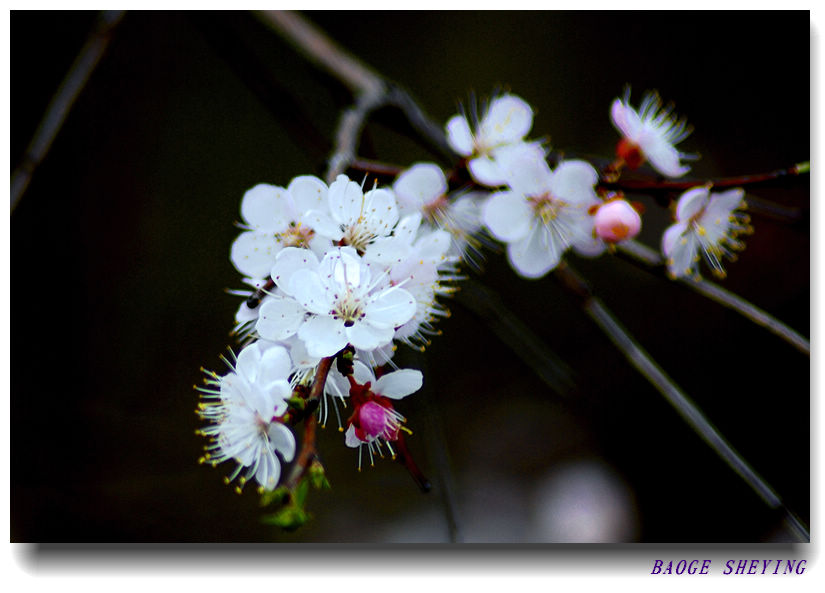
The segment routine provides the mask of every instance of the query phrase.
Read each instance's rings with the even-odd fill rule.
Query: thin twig
[[[402,111],[413,129],[426,139],[444,156],[454,156],[446,141],[443,130],[428,117],[406,90],[382,76],[329,39],[324,33],[298,14],[290,11],[262,11],[255,13],[263,22],[274,29],[313,63],[347,86],[355,98],[355,104],[343,112],[336,127],[334,152],[330,157],[325,177],[329,183],[346,170],[356,156],[359,140],[367,120],[372,113],[383,107],[392,106]]]
[[[793,177],[809,173],[810,165],[807,161],[787,168],[764,173],[752,174],[705,180],[688,179],[678,180],[656,178],[652,179],[622,179],[612,182],[602,182],[605,186],[628,191],[648,191],[653,190],[676,191],[682,191],[703,185],[711,185],[715,188],[734,187],[749,187],[772,184],[789,177]]]
[[[679,278],[678,281],[700,294],[716,302],[737,312],[754,323],[765,328],[806,354],[810,354],[810,342],[800,334],[766,312],[733,293],[712,282],[702,279],[698,281],[691,278]],[[636,241],[626,241],[618,244],[618,252],[636,263],[642,263],[660,274],[665,275],[665,263],[663,258],[655,251]]]
[[[564,286],[582,300],[582,307],[627,359],[667,400],[690,426],[759,496],[771,509],[780,510],[801,541],[810,541],[810,535],[799,519],[787,508],[773,488],[762,479],[744,458],[723,437],[690,399],[635,340],[598,297],[594,296],[588,283],[568,265],[563,263],[556,268],[556,275]]]
[[[15,209],[27,188],[36,169],[44,159],[70,111],[106,50],[115,28],[123,18],[124,11],[104,11],[100,16],[94,31],[90,34],[81,50],[51,101],[27,149],[19,166],[14,170],[11,180],[11,212]]]
[[[308,59],[323,69],[334,78],[346,85],[354,95],[369,94],[376,95],[385,91],[381,76],[334,42],[324,33],[298,14],[290,11],[256,11],[257,16],[266,24],[274,29]]]
[[[461,288],[454,296],[457,303],[465,307],[484,321],[486,326],[515,354],[552,390],[558,395],[567,398],[576,393],[576,385],[573,372],[568,365],[544,344],[532,330],[506,307],[497,293],[470,278],[461,283]]]

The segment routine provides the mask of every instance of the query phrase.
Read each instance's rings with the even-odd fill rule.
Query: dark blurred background
[[[444,504],[446,480],[465,542],[601,541],[706,542],[782,541],[787,538],[778,519],[629,365],[551,276],[538,282],[517,279],[500,254],[488,254],[482,279],[506,307],[567,364],[578,388],[565,397],[543,382],[482,318],[458,302],[425,355],[402,351],[399,362],[425,370],[426,390],[398,404],[414,432],[408,444],[435,487],[422,495],[401,466],[385,458],[360,473],[334,424],[320,435],[320,449],[333,490],[311,493],[308,505],[316,520],[292,535],[263,524],[254,488],[239,496],[221,482],[231,464],[215,469],[196,464],[204,441],[195,435],[199,367],[225,371],[217,356],[226,349],[238,299],[223,290],[242,286],[228,258],[243,191],[260,182],[285,185],[297,174],[323,174],[337,115],[351,100],[343,87],[313,67],[248,12],[130,12],[116,30],[111,44],[11,219],[11,540],[49,542],[448,542]],[[696,129],[679,148],[703,155],[692,171],[700,178],[770,171],[809,159],[811,29],[807,12],[392,12],[308,13],[309,18],[374,68],[406,87],[437,122],[445,122],[467,98],[509,88],[537,110],[531,137],[548,137],[556,150],[610,156],[617,138],[608,118],[609,104],[630,83],[636,105],[646,89],[657,88]],[[595,260],[569,259],[634,335],[807,524],[810,510],[810,358],[735,313],[613,256]],[[810,325],[809,186],[806,178],[756,195],[801,210],[795,221],[753,216],[756,233],[723,284],[808,336]],[[52,95],[95,23],[96,12],[11,12],[11,167],[18,165]],[[368,127],[362,154],[404,165],[434,157],[399,132],[390,113]],[[668,217],[650,201],[642,240],[655,249]]]

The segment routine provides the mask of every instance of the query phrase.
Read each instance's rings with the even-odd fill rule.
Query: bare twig
[[[594,296],[588,283],[567,264],[562,263],[556,269],[556,275],[564,286],[582,300],[582,307],[625,357],[667,400],[687,423],[759,496],[771,509],[780,510],[795,533],[803,541],[810,541],[810,535],[799,519],[787,508],[773,488],[760,477],[750,465],[727,441],[716,429],[692,401],[635,340],[598,297]]]
[[[700,294],[716,302],[737,312],[754,323],[767,329],[804,353],[810,355],[810,342],[800,334],[769,314],[742,298],[714,283],[703,279],[698,281],[691,278],[679,278],[680,282]],[[655,251],[636,241],[626,241],[618,244],[618,253],[627,256],[633,262],[643,264],[663,275],[665,274],[665,263],[663,258]]]
[[[576,393],[576,386],[572,369],[543,343],[527,325],[506,308],[498,294],[472,279],[462,281],[461,288],[454,297],[457,302],[482,319],[495,335],[515,354],[551,389],[560,396],[569,397]]]
[[[334,151],[329,160],[326,176],[327,183],[333,181],[339,174],[344,172],[356,157],[358,143],[367,120],[371,114],[382,107],[391,106],[398,108],[404,113],[411,126],[445,156],[453,156],[441,128],[430,119],[406,91],[396,84],[386,79],[332,41],[320,30],[296,13],[285,11],[262,11],[256,13],[261,20],[274,29],[302,53],[305,57],[347,86],[355,98],[355,104],[343,112],[336,127]]]
[[[622,179],[612,182],[602,182],[605,186],[628,191],[648,191],[653,190],[682,191],[702,185],[711,185],[715,188],[736,187],[749,187],[773,184],[788,177],[793,177],[809,173],[810,167],[809,162],[803,162],[787,168],[763,173],[704,180],[688,179],[677,180],[656,178],[657,179]]]
[[[14,170],[11,180],[11,212],[15,209],[30,182],[35,170],[45,158],[53,142],[73,105],[85,86],[108,46],[115,28],[123,18],[124,11],[107,11],[100,14],[95,30],[91,33],[50,103],[27,149],[19,166]]]

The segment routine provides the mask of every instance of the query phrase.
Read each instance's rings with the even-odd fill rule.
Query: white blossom
[[[474,180],[480,184],[495,187],[502,185],[506,180],[501,160],[513,158],[515,154],[534,153],[544,156],[542,147],[537,143],[528,143],[523,140],[532,127],[533,111],[524,100],[514,95],[506,94],[493,99],[474,130],[465,116],[459,115],[454,116],[446,123],[447,141],[455,151],[468,159],[468,168]]]
[[[278,345],[258,341],[244,348],[238,356],[232,372],[222,377],[214,373],[207,372],[206,387],[200,388],[202,400],[198,410],[199,416],[211,423],[198,432],[211,440],[201,461],[215,465],[230,459],[235,460],[238,465],[226,481],[231,482],[246,468],[239,481],[238,491],[253,476],[263,490],[274,490],[280,477],[281,465],[276,453],[288,463],[294,457],[296,445],[293,433],[276,418],[287,410],[287,401],[292,392],[288,379],[291,369],[291,361],[285,349]]]
[[[623,136],[617,151],[631,168],[637,168],[645,159],[660,173],[668,177],[678,177],[684,175],[691,168],[681,164],[680,159],[688,159],[696,157],[678,151],[675,146],[690,134],[691,130],[684,119],[678,119],[671,113],[672,107],[662,108],[661,100],[655,92],[646,93],[638,111],[629,105],[629,90],[624,98],[614,100],[611,109],[612,123]]]
[[[528,278],[537,278],[543,276],[558,264],[565,250],[572,247],[584,255],[596,255],[604,249],[604,244],[594,236],[594,220],[589,210],[600,203],[594,189],[599,176],[593,167],[584,161],[572,160],[561,162],[553,172],[543,159],[523,159],[512,169],[508,182],[511,189],[493,194],[483,210],[483,222],[495,238],[507,244],[507,253],[510,264],[521,275]]]
[[[734,261],[736,256],[735,252],[744,249],[744,243],[736,237],[752,232],[747,214],[736,211],[745,207],[744,192],[740,187],[719,193],[711,193],[708,185],[689,189],[680,196],[676,209],[676,223],[666,229],[662,239],[662,250],[665,256],[669,274],[673,277],[680,277],[694,274],[698,275],[696,265],[703,256],[715,276],[722,278],[726,275],[722,262],[723,257]]]
[[[272,271],[272,277],[285,296],[272,298],[262,306],[257,325],[257,332],[265,338],[283,340],[296,333],[305,344],[309,355],[321,357],[334,355],[348,344],[360,349],[371,350],[388,344],[392,339],[395,329],[408,321],[416,312],[416,302],[412,295],[399,286],[392,286],[385,272],[373,277],[370,267],[352,247],[338,247],[329,251],[320,262],[313,261],[314,256],[305,250],[286,249],[280,254]]]
[[[329,187],[328,202],[323,208],[316,209],[308,214],[308,219],[313,228],[321,235],[341,245],[351,246],[362,254],[369,244],[377,238],[389,235],[399,218],[398,208],[392,191],[385,188],[376,188],[364,193],[360,185],[352,181],[345,175],[340,175]]]
[[[476,191],[458,195],[448,196],[448,186],[446,178],[441,168],[432,163],[417,163],[400,174],[394,183],[393,187],[402,215],[420,213],[426,225],[433,228],[440,228],[451,234],[452,243],[449,253],[464,259],[471,258],[474,252],[478,252],[480,244],[474,236],[482,227],[480,212],[489,194]]]
[[[327,203],[328,188],[324,182],[314,176],[300,176],[293,179],[287,188],[266,184],[258,184],[246,192],[241,203],[242,226],[246,231],[237,237],[232,246],[230,258],[234,266],[249,279],[249,284],[260,285],[258,280],[268,276],[277,255],[284,247],[291,246],[308,247],[321,253],[331,245],[328,240],[317,236],[311,225],[307,224],[306,213]]]

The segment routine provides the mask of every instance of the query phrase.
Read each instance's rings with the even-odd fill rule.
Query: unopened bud
[[[601,205],[595,215],[594,223],[596,235],[606,242],[613,243],[633,238],[638,234],[641,228],[641,217],[631,204],[622,199],[616,199]]]

